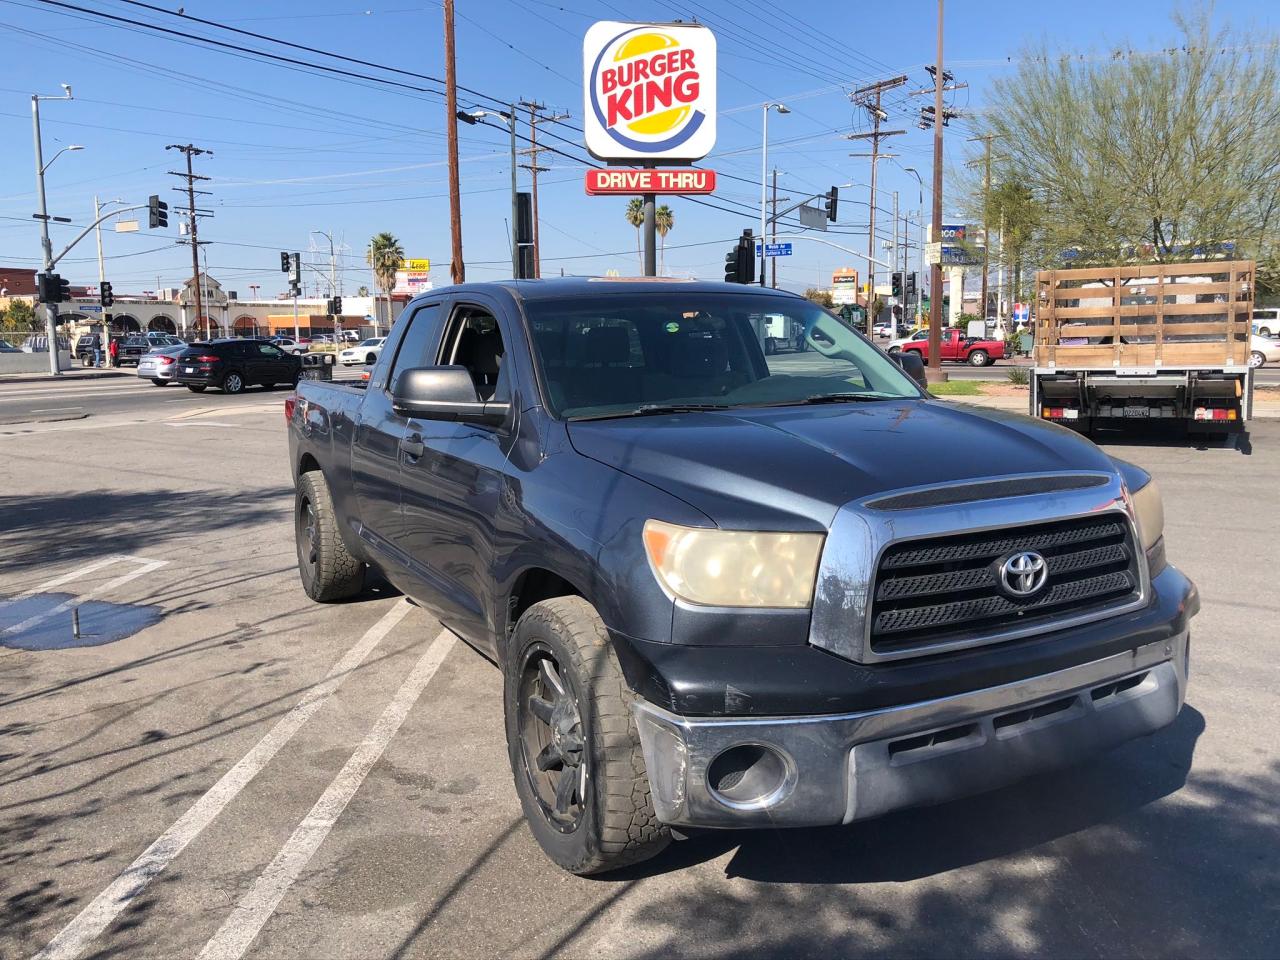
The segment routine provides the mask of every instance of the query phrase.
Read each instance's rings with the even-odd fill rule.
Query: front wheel
[[[1266,361],[1265,355],[1259,351],[1251,351],[1249,358],[1248,363],[1251,368],[1259,368],[1265,365]]]
[[[979,349],[974,351],[969,355],[968,360],[969,364],[975,367],[982,367],[988,365],[990,358],[987,352]]]
[[[208,385],[203,384],[188,384],[187,386],[190,391],[196,393],[201,393],[205,391]]]
[[[659,853],[670,841],[670,831],[656,819],[636,723],[630,708],[633,695],[626,684],[601,619],[592,606],[580,597],[559,597],[532,605],[519,620],[506,652],[504,670],[504,710],[508,748],[516,789],[532,833],[548,857],[567,871],[581,875],[604,872],[645,860]]]
[[[158,378],[151,378],[151,382],[158,387],[162,387],[166,386],[168,381]]]
[[[1265,337],[1270,337],[1271,333],[1271,329],[1264,327],[1259,327],[1258,334]]]
[[[901,348],[896,346],[890,346],[887,351],[890,356],[895,356],[901,353]]]
[[[371,353],[366,356],[365,361],[365,365],[371,366],[375,364],[377,358],[375,354]]]

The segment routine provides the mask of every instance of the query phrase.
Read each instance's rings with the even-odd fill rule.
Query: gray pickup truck
[[[414,299],[397,322],[365,386],[303,381],[286,403],[300,573],[308,596],[326,602],[358,594],[371,567],[504,670],[506,738],[516,787],[533,834],[553,861],[578,874],[608,870],[657,854],[676,830],[837,825],[993,788],[1040,770],[1062,767],[1173,723],[1186,695],[1190,620],[1200,606],[1194,585],[1165,560],[1162,501],[1149,475],[1056,424],[932,399],[904,369],[919,360],[889,358],[838,317],[793,294],[736,285],[596,278],[458,285]],[[781,317],[804,334],[803,352],[765,353],[766,326]]]

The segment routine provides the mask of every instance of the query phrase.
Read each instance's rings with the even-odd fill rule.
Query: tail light
[[[175,362],[175,357],[165,356],[162,355],[157,358],[157,362],[161,365],[166,365],[171,364]]]
[[[215,363],[221,359],[215,355],[202,355],[195,358],[196,361],[203,363]]]
[[[284,411],[286,424],[290,423],[293,418],[294,410],[298,400],[297,393],[285,396],[284,403]]]
[[[361,372],[361,380],[366,382],[370,380],[370,371],[366,370]]]

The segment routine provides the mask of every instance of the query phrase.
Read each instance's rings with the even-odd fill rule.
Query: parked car
[[[18,348],[11,345],[8,341],[0,340],[0,353],[21,353],[22,351]]]
[[[893,336],[895,332],[893,324],[888,322],[877,322],[873,327],[873,334],[878,337],[883,337],[887,338]]]
[[[907,336],[891,340],[886,349],[891,356],[899,352],[902,347],[906,344],[922,340],[927,340],[928,336],[928,329],[921,329]]]
[[[338,356],[339,362],[345,366],[358,365],[358,364],[371,365],[375,362],[380,353],[386,337],[377,337],[364,340],[354,347],[349,347],[341,350]]]
[[[270,342],[286,352],[293,354],[302,354],[307,352],[311,341],[307,338],[300,338],[296,340],[291,337],[271,337],[268,342]]]
[[[159,334],[153,337],[141,334],[133,334],[118,339],[118,350],[116,361],[119,366],[137,366],[144,355],[149,352],[156,346],[164,346],[173,345],[164,342],[168,340],[185,347],[185,342],[165,334]]]
[[[738,284],[552,280],[453,285],[410,301],[366,383],[304,380],[284,404],[294,495],[295,540],[302,588],[314,601],[333,602],[361,592],[366,568],[376,568],[408,597],[502,668],[506,743],[516,790],[532,834],[552,861],[581,875],[629,866],[662,850],[674,829],[832,826],[991,789],[1034,773],[1068,765],[1173,724],[1186,697],[1190,621],[1200,606],[1195,586],[1165,558],[1161,496],[1148,474],[1069,431],[1025,416],[934,400],[904,371],[920,358],[889,359],[850,325],[795,294]],[[758,317],[778,312],[807,329],[808,354],[765,355]]]
[[[180,341],[178,345],[157,347],[140,358],[137,367],[137,376],[150,380],[154,385],[163,387],[174,380],[177,367],[177,358],[187,349],[187,345]]]
[[[44,334],[34,334],[27,337],[22,344],[21,351],[25,353],[48,352],[48,337]],[[70,343],[65,336],[57,335],[57,348],[61,351],[70,351]]]
[[[100,346],[100,334],[93,333],[80,335],[76,341],[73,356],[81,361],[82,366],[89,367],[93,365],[94,359],[94,350]]]
[[[1253,333],[1265,337],[1269,337],[1280,334],[1280,309],[1274,308],[1257,308],[1252,313],[1252,319]]]
[[[1276,340],[1255,334],[1251,336],[1250,351],[1248,362],[1250,367],[1259,368],[1270,362],[1280,362],[1280,340]]]
[[[343,330],[338,338],[338,342],[351,343],[358,343],[360,339],[359,334],[356,330]]]
[[[996,360],[1004,357],[1004,341],[965,336],[959,329],[950,328],[941,332],[940,349],[940,360],[950,362],[964,362],[977,367],[992,365]],[[927,363],[929,358],[929,345],[927,331],[923,338],[914,339],[900,346],[901,351],[919,352],[923,360]]]
[[[213,385],[228,394],[240,393],[248,386],[257,384],[269,388],[281,384],[296,384],[301,377],[302,361],[298,356],[292,355],[269,343],[238,338],[229,338],[195,343],[178,354],[176,361],[177,370],[173,378],[193,392],[201,392]]]

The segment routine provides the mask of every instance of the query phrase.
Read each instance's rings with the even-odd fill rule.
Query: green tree
[[[625,214],[626,219],[636,230],[638,256],[640,260],[640,273],[643,274],[644,267],[641,240],[641,228],[644,222],[644,203],[641,197],[633,197],[628,202]]]
[[[400,242],[390,232],[382,232],[371,238],[367,251],[366,259],[374,274],[376,284],[388,301],[388,325],[391,321],[392,311],[390,298],[395,285],[395,276],[405,258],[404,250]]]
[[[356,295],[360,297],[366,297],[370,295],[369,287],[366,285],[362,285],[358,287]]]
[[[828,309],[834,309],[835,305],[831,291],[815,288],[810,288],[805,290],[804,297],[813,302]]]
[[[665,274],[665,237],[675,226],[674,214],[668,205],[664,204],[657,207],[655,211],[655,229],[661,241],[661,257],[659,274]]]
[[[1188,246],[1234,241],[1238,255],[1267,258],[1280,208],[1280,64],[1275,56],[1276,34],[1214,27],[1207,12],[1173,17],[1179,38],[1158,54],[1138,54],[1122,48],[1097,57],[1058,56],[1043,47],[1024,54],[1018,73],[995,82],[984,117],[985,132],[996,135],[993,181],[1022,195],[990,201],[1030,212],[1030,235],[1015,242],[1027,257],[1046,264],[1072,249],[1078,262],[1136,259],[1171,262],[1186,258]]]
[[[35,328],[36,323],[34,310],[31,303],[25,300],[17,299],[10,299],[8,307],[4,310],[2,318],[3,328],[10,331],[27,331]]]

